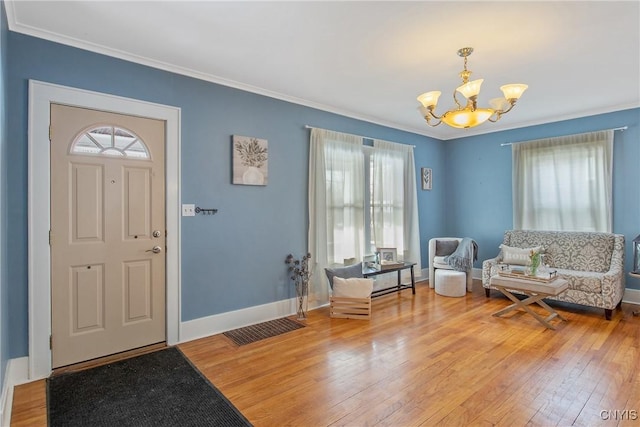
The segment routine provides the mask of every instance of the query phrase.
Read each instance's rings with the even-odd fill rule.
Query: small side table
[[[415,277],[413,268],[417,263],[405,262],[403,264],[396,267],[377,269],[363,266],[362,272],[364,277],[366,278],[382,274],[397,272],[397,286],[390,287],[373,291],[371,296],[373,298],[395,292],[399,292],[405,289],[412,289],[412,294],[415,294]],[[401,270],[410,269],[411,279],[411,285],[402,284],[401,279]]]

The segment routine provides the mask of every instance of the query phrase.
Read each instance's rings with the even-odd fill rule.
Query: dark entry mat
[[[176,347],[163,350],[83,371],[60,375],[47,379],[47,397],[49,426],[147,426],[151,427],[168,426],[251,426],[247,419],[227,400],[225,396],[198,371],[190,363]]]

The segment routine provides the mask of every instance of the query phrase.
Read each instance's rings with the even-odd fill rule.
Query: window
[[[136,136],[131,132],[122,128],[111,126],[99,126],[83,132],[78,135],[71,146],[71,154],[124,157],[140,159],[150,159],[148,150],[144,143]]]
[[[397,247],[398,257],[418,263],[416,270],[420,271],[420,258],[415,170],[412,146],[375,140],[374,147],[363,147],[363,138],[319,129],[312,129],[309,166],[309,250],[315,258],[314,269],[321,272],[326,267],[341,263],[351,258],[358,262],[362,261],[364,255],[372,253],[376,247]],[[312,281],[318,283],[312,287],[320,294],[326,294],[326,283],[323,274],[316,274]]]
[[[612,169],[613,131],[602,131],[514,144],[512,148],[513,164],[513,178],[514,228],[519,229],[573,231],[593,231],[612,232]]]
[[[353,258],[361,260],[364,250],[364,206],[365,202],[364,165],[364,156],[362,148],[362,138],[313,128],[310,152],[309,175],[309,212],[310,218],[309,241],[309,250],[317,263],[319,262],[323,267],[335,264],[342,264],[345,259]]]
[[[415,261],[415,247],[412,251],[412,236],[410,232],[413,214],[410,212],[416,202],[415,181],[415,170],[412,147],[405,145],[376,140],[371,158],[371,191],[369,196],[371,203],[371,220],[372,226],[371,233],[375,247],[391,247],[396,248],[400,258]]]
[[[326,143],[325,150],[326,207],[327,227],[327,233],[326,237],[328,260],[330,264],[340,264],[347,258],[362,259],[364,247],[364,202],[365,197],[364,174],[364,156],[359,145],[341,143],[336,141]]]

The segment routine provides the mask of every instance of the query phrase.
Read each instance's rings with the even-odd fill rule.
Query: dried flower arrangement
[[[289,267],[288,270],[291,274],[290,278],[294,283],[296,289],[296,293],[298,301],[297,308],[297,318],[300,320],[307,318],[309,283],[312,273],[309,267],[309,261],[312,255],[308,253],[302,257],[302,260],[297,259],[291,254],[287,255],[285,262]]]

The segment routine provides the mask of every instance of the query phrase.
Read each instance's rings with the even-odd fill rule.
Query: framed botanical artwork
[[[380,264],[393,264],[397,262],[397,249],[395,248],[378,248],[378,252],[380,257]]]
[[[432,188],[432,170],[433,169],[424,167],[422,168],[421,169],[422,185],[422,189],[425,190],[431,190]]]
[[[259,138],[233,135],[232,139],[233,153],[233,165],[232,180],[233,184],[266,186],[268,179],[268,140]]]

